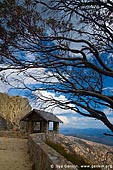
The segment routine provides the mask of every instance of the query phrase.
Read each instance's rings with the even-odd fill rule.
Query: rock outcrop
[[[82,139],[75,137],[70,136],[66,136],[59,134],[60,135],[56,135],[56,137],[51,141],[54,141],[63,145],[67,152],[75,153],[76,154],[81,156],[86,160],[92,165],[92,168],[102,168],[100,169],[105,170],[112,169],[113,167],[113,147],[102,144],[97,143]]]
[[[8,94],[2,93],[0,91],[0,116],[4,118],[6,121],[7,125],[7,129],[9,130],[13,129],[11,130],[18,130],[20,129],[20,125],[19,124],[21,118],[31,110],[31,105],[30,107],[29,102],[27,98],[25,98],[18,96],[9,96]]]

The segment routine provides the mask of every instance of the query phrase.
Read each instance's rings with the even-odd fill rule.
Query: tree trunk
[[[101,121],[113,132],[113,123],[112,125],[108,119],[105,119]]]

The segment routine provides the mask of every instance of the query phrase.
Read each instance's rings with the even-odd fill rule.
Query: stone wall
[[[108,146],[85,140],[74,137],[69,136],[65,136],[61,134],[51,133],[46,134],[42,133],[40,134],[32,134],[29,138],[29,143],[30,153],[32,157],[35,170],[51,170],[51,165],[53,165],[54,169],[53,167],[54,170],[58,169],[66,170],[65,166],[64,168],[57,168],[54,166],[59,165],[70,165],[70,169],[69,166],[67,169],[69,170],[73,170],[72,165],[70,162],[66,161],[67,160],[53,149],[44,143],[46,140],[47,139],[53,142],[58,143],[59,143],[64,146],[67,152],[69,152],[77,154],[81,156],[86,160],[90,160],[89,161],[93,170],[95,167],[101,168],[103,170],[112,170],[113,168],[113,147]],[[46,159],[43,158],[46,157]]]
[[[58,169],[67,170],[77,170],[76,166],[72,164],[72,163],[68,161],[61,155],[53,149],[43,142],[47,139],[45,138],[48,138],[46,134],[33,134],[31,135],[30,135],[28,143],[29,147],[29,151],[33,162],[33,170],[60,170]]]
[[[0,137],[14,138],[19,138],[23,139],[28,138],[28,134],[24,132],[16,131],[8,131],[4,130],[6,131],[0,130]]]

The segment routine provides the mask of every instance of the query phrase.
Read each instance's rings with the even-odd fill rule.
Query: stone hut
[[[59,123],[63,123],[60,119],[53,114],[48,112],[47,112],[40,110],[34,109],[31,111],[20,120],[20,121],[24,121],[26,125],[26,132],[30,134],[33,133],[47,133],[49,130],[49,123],[52,122],[53,122],[53,132],[54,130],[57,134],[59,131]]]

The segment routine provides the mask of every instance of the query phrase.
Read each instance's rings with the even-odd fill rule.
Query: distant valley
[[[94,129],[92,128],[84,129],[68,128],[62,128],[64,129],[60,129],[60,133],[61,133],[68,136],[73,136],[84,139],[95,142],[105,144],[111,146],[113,146],[113,136],[105,136],[104,133],[108,133],[111,134],[111,131],[106,129]]]

